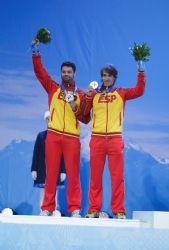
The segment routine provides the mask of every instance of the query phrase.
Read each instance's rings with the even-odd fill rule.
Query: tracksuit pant
[[[80,175],[80,142],[79,138],[76,138],[69,136],[48,131],[46,139],[46,147],[45,145],[46,153],[46,172],[45,193],[43,203],[41,207],[42,210],[47,210],[50,212],[54,211],[56,206],[55,201],[56,189],[59,172],[61,157],[63,151],[63,155],[65,163],[66,172],[68,180],[67,194],[68,212],[70,213],[76,209],[81,210],[81,198]]]
[[[106,137],[92,135],[90,142],[90,179],[89,196],[89,200],[90,206],[88,212],[100,211],[102,206],[102,179],[106,156],[108,156],[108,165],[110,173],[111,181],[111,193],[112,191],[111,200],[111,208],[113,213],[115,214],[118,212],[125,212],[124,205],[124,160],[123,155],[124,143],[121,137],[122,136],[118,136]]]

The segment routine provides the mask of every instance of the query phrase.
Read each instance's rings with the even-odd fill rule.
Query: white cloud
[[[3,55],[8,56],[10,56],[10,59],[12,56],[17,57],[25,57],[25,54],[23,53],[15,52],[12,50],[4,50],[0,49],[0,55],[5,56]],[[29,48],[28,51],[30,50]]]
[[[142,148],[143,150],[148,152],[157,158],[160,157],[169,158],[169,132],[165,132],[154,130],[156,131],[141,131],[129,130],[131,131],[127,131],[123,134],[125,139],[125,140],[136,144]]]
[[[32,96],[38,96],[38,92],[35,91],[39,89],[39,87],[37,81],[32,71],[25,71],[19,70],[21,71],[11,70],[0,70],[0,86],[1,84],[0,94],[2,97],[8,95],[9,95],[12,97],[16,97],[21,98],[26,97],[24,98],[29,98]]]
[[[31,140],[35,137],[35,131],[39,132],[42,129],[44,129],[43,124],[43,116],[44,112],[48,109],[47,99],[47,95],[44,89],[40,85],[33,72],[31,71],[2,70],[0,70],[0,100],[1,104],[0,115],[0,129],[1,133],[0,148],[2,148],[8,144],[12,139],[16,138],[21,139],[21,138]]]
[[[138,107],[134,107],[130,105],[129,107],[129,104],[125,111],[125,118],[124,120],[126,124],[132,125],[132,124],[141,126],[149,126],[149,127],[154,125],[165,126],[165,125],[169,126],[169,117],[164,114],[163,113],[163,112],[157,114],[155,110],[146,110],[141,109]]]
[[[33,131],[29,131],[22,129],[24,130],[19,129],[15,129],[11,127],[11,128],[9,127],[5,128],[2,126],[0,126],[0,130],[4,132],[0,134],[2,135],[1,136],[0,149],[2,149],[6,146],[14,139],[24,139],[30,141],[34,141],[36,137],[36,132],[33,133]]]
[[[124,133],[125,137],[134,138],[138,140],[147,140],[145,141],[152,139],[157,140],[165,138],[164,139],[168,138],[169,141],[169,132],[155,131],[147,131],[149,130],[145,131],[131,130],[132,131],[128,130],[130,131],[125,131]]]
[[[141,146],[143,150],[149,153],[157,159],[158,158],[169,158],[169,144],[167,145],[168,144],[154,143],[148,143],[144,142],[146,143],[140,143]]]

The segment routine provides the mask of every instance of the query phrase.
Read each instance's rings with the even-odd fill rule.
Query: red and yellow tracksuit
[[[79,138],[80,132],[80,126],[79,121],[87,124],[90,120],[90,115],[82,116],[80,104],[85,94],[78,88],[76,93],[75,102],[77,107],[74,113],[69,103],[64,100],[65,95],[61,88],[59,84],[53,81],[48,74],[42,64],[40,55],[36,56],[33,53],[33,60],[34,70],[37,77],[48,94],[48,102],[50,110],[50,118],[48,126],[48,131],[46,141],[46,173],[45,194],[43,202],[41,209],[51,212],[55,210],[56,203],[55,205],[56,184],[58,179],[60,162],[62,153],[64,158],[67,176],[68,178],[67,200],[68,204],[68,212],[72,213],[71,212],[77,209],[81,209],[81,200],[80,173],[79,167],[80,161],[80,142]],[[72,93],[74,89],[75,83],[72,83],[70,87],[63,83],[67,91]]]
[[[92,115],[91,128],[92,134],[90,142],[90,182],[89,195],[90,207],[88,212],[100,211],[102,204],[102,177],[106,156],[108,154],[108,165],[110,173],[111,179],[111,187],[112,191],[111,202],[111,208],[113,213],[115,214],[119,212],[125,212],[124,205],[124,163],[123,154],[124,144],[121,136],[123,128],[123,119],[125,103],[128,100],[136,98],[143,95],[145,86],[145,81],[144,72],[138,72],[138,78],[136,86],[133,88],[117,88],[108,93],[104,93],[104,87],[101,88],[101,92],[94,93],[93,97],[88,97],[87,94],[83,104],[83,111],[85,115],[89,114],[89,113],[92,108]]]

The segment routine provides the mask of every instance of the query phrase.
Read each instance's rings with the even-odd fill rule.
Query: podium
[[[167,229],[169,230],[169,212],[150,211],[134,211],[133,214],[133,219],[137,220],[142,221],[143,225],[146,227],[152,228]]]
[[[169,213],[165,212],[148,212],[137,211],[133,212],[133,219],[128,220],[106,219],[76,218],[62,217],[25,216],[18,215],[6,216],[0,215],[0,249],[4,250],[8,249],[17,250],[71,250],[115,250],[169,250]]]

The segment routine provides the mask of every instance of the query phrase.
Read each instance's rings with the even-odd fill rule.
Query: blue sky
[[[31,41],[40,27],[46,27],[52,32],[52,42],[48,45],[41,46],[41,50],[44,64],[48,71],[55,80],[60,81],[60,64],[67,59],[75,62],[77,66],[76,80],[79,87],[85,90],[89,82],[96,80],[100,82],[99,70],[105,63],[113,63],[119,71],[119,75],[116,85],[126,87],[135,86],[137,74],[137,67],[128,49],[135,42],[141,43],[146,42],[151,49],[151,59],[146,65],[146,72],[147,84],[144,96],[138,99],[128,102],[126,106],[124,130],[124,138],[128,141],[136,144],[154,155],[169,158],[169,118],[168,111],[169,107],[168,96],[169,89],[168,84],[169,33],[168,29],[169,17],[168,13],[169,7],[169,0],[158,1],[148,0],[139,1],[135,0],[85,0],[70,0],[29,1],[25,2],[17,0],[15,1],[1,0],[0,29],[1,27],[0,42],[0,144],[1,149],[9,143],[13,138],[30,140],[34,140],[37,133],[45,128],[43,114],[47,107],[47,96],[36,79],[33,72],[29,47]],[[82,127],[83,138],[89,138],[89,127]]]

